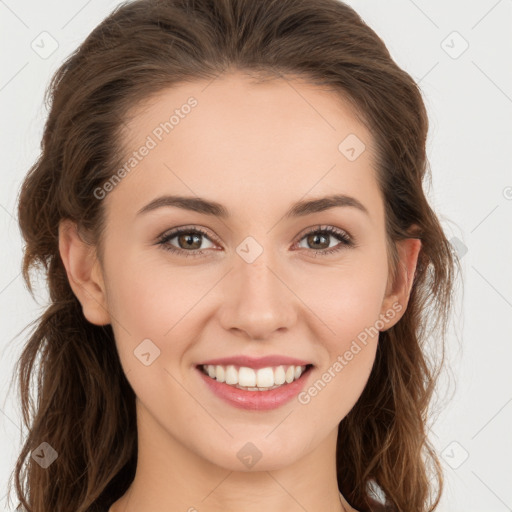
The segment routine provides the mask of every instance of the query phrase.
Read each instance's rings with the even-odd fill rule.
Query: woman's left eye
[[[198,228],[179,228],[167,234],[162,235],[159,239],[158,243],[162,248],[171,252],[181,254],[187,257],[192,256],[200,256],[204,253],[206,249],[214,247],[206,232]],[[323,245],[327,244],[327,247],[323,247],[319,249],[311,249],[315,255],[327,255],[341,250],[346,247],[354,247],[355,243],[347,233],[332,226],[319,226],[304,234],[299,241],[306,240],[306,244],[313,245]],[[202,243],[201,238],[208,240],[211,246],[206,248],[200,249]],[[332,246],[328,239],[338,239],[338,243]],[[177,240],[178,248],[170,242],[175,239]],[[327,242],[321,241],[326,239]]]
[[[315,255],[326,255],[334,253],[346,248],[354,247],[355,243],[351,236],[344,231],[332,226],[327,226],[323,227],[321,226],[307,232],[300,240],[306,240],[306,243],[312,245],[316,244],[325,245],[327,242],[327,247],[312,250]],[[337,239],[339,243],[332,246],[328,240],[331,238]],[[328,241],[326,242],[318,242],[323,239]]]

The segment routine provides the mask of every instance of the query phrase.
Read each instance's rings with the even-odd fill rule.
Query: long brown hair
[[[118,5],[56,72],[46,94],[50,112],[44,130],[41,154],[21,186],[18,209],[19,222],[25,243],[22,273],[31,293],[30,268],[42,266],[47,277],[51,303],[39,318],[16,366],[24,422],[29,431],[13,473],[18,499],[29,512],[103,511],[126,492],[135,474],[137,451],[134,392],[126,379],[117,354],[111,325],[100,327],[87,322],[69,284],[58,246],[59,221],[69,217],[91,235],[90,242],[101,249],[105,212],[94,191],[109,180],[122,163],[122,127],[133,106],[157,92],[186,80],[213,79],[230,68],[257,75],[298,77],[330,87],[353,105],[374,136],[377,149],[378,180],[384,199],[391,274],[397,269],[396,241],[410,237],[412,225],[422,243],[408,308],[398,323],[380,335],[374,368],[360,399],[339,425],[337,468],[339,488],[352,506],[363,512],[377,509],[371,490],[378,489],[390,510],[424,512],[436,509],[443,487],[442,467],[428,438],[428,408],[444,357],[444,340],[450,312],[457,260],[437,218],[426,199],[423,187],[429,172],[426,151],[428,120],[421,93],[413,79],[395,64],[381,39],[369,28],[352,8],[336,0],[138,0]],[[45,441],[58,453],[58,459],[45,470],[29,455]],[[426,349],[430,338],[442,359],[436,363]],[[31,399],[31,386],[36,385],[37,396]]]

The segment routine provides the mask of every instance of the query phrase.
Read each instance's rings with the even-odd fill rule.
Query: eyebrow
[[[221,204],[217,202],[198,197],[194,197],[170,195],[164,195],[153,200],[137,212],[138,215],[163,207],[176,207],[208,215],[224,218],[230,217],[229,211]],[[368,210],[360,201],[353,197],[342,194],[336,194],[315,199],[300,201],[293,204],[289,210],[285,213],[284,218],[299,217],[320,212],[337,207],[352,207],[359,210],[369,216]]]

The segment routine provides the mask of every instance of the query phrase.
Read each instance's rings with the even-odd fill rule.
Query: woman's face
[[[275,80],[255,85],[245,76],[234,72],[211,81],[184,84],[162,92],[137,110],[126,126],[126,171],[118,173],[109,193],[96,193],[106,208],[105,250],[101,270],[106,322],[111,322],[123,368],[137,397],[140,441],[161,454],[177,450],[230,470],[243,471],[255,465],[260,470],[277,469],[317,450],[332,450],[339,424],[360,397],[371,372],[378,341],[377,331],[391,328],[406,308],[389,286],[383,203],[373,166],[373,143],[369,132],[334,93],[292,80]],[[307,366],[300,378],[288,384],[297,371],[289,366]],[[208,362],[213,363],[208,377],[199,368]],[[240,390],[234,386],[235,379],[245,384],[253,390]],[[273,390],[254,390],[278,384],[286,382]],[[337,195],[337,200],[319,200]],[[172,234],[179,227],[184,233]]]

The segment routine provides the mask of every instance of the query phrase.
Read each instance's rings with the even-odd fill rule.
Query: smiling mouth
[[[313,366],[311,363],[303,366],[283,365],[254,369],[249,367],[230,365],[198,365],[197,368],[203,373],[212,379],[238,389],[249,391],[268,391],[285,386],[301,378],[304,374],[308,373]]]

